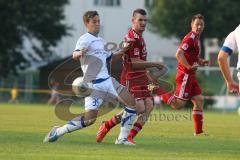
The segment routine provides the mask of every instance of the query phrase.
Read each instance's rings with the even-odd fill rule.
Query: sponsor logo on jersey
[[[182,49],[186,51],[188,48],[189,47],[187,43],[185,43],[182,45]]]
[[[134,48],[134,55],[139,55],[140,53],[139,49],[138,48]]]

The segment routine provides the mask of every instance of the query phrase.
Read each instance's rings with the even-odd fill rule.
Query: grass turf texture
[[[102,120],[110,118],[114,114],[121,110],[116,109],[109,113],[98,119],[94,125],[87,128],[64,136],[55,143],[49,144],[43,144],[42,141],[45,135],[53,125],[61,124],[60,125],[67,123],[60,120],[54,115],[54,108],[50,106],[29,104],[0,104],[0,159],[9,160],[49,160],[53,160],[57,159],[62,160],[75,160],[86,159],[90,160],[94,159],[103,160],[122,160],[126,159],[137,160],[145,159],[157,160],[161,159],[168,160],[172,159],[177,160],[199,159],[210,160],[227,160],[240,159],[240,117],[236,112],[223,114],[218,112],[204,112],[205,128],[212,136],[204,137],[193,137],[193,125],[191,118],[190,111],[186,111],[160,110],[155,110],[149,122],[144,127],[144,128],[135,139],[137,146],[129,146],[115,145],[114,142],[119,130],[119,126],[114,128],[107,136],[102,144],[96,144],[95,139],[95,135]],[[72,112],[78,113],[81,109],[78,107],[72,107]]]

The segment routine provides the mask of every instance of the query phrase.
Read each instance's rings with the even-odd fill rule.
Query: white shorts
[[[94,90],[90,96],[86,97],[85,98],[85,110],[98,110],[98,109],[104,101],[110,102],[112,103],[116,103],[116,101],[119,95],[125,87],[115,80],[115,78],[108,78],[108,79],[104,81],[99,83],[93,84],[93,90]]]

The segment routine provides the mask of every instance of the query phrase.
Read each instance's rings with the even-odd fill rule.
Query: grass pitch
[[[152,115],[150,120],[144,127],[144,128],[135,139],[137,146],[129,146],[115,145],[114,142],[119,130],[119,126],[114,128],[107,136],[102,144],[96,144],[95,137],[97,130],[102,119],[107,119],[121,109],[116,109],[100,118],[94,125],[87,128],[64,136],[55,143],[47,144],[41,143],[44,137],[51,127],[58,124],[61,125],[67,123],[60,120],[54,115],[54,108],[50,106],[28,104],[30,105],[16,104],[0,104],[0,160],[77,160],[84,159],[91,160],[95,159],[100,160],[140,160],[142,159],[157,160],[161,159],[168,160],[172,159],[177,160],[197,160],[201,159],[208,160],[240,160],[240,117],[235,113],[229,113],[205,112],[204,117],[204,128],[211,135],[207,137],[194,137],[190,111],[176,111],[170,110],[166,111],[162,110],[155,110]],[[73,107],[72,111],[78,113],[79,108]]]

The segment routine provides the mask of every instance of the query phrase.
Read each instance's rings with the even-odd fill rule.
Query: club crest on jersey
[[[185,50],[187,50],[189,46],[187,45],[189,44],[185,43],[182,45],[182,49]]]
[[[184,97],[188,97],[189,93],[184,93]]]
[[[134,55],[139,55],[140,53],[139,49],[138,48],[134,48]]]

